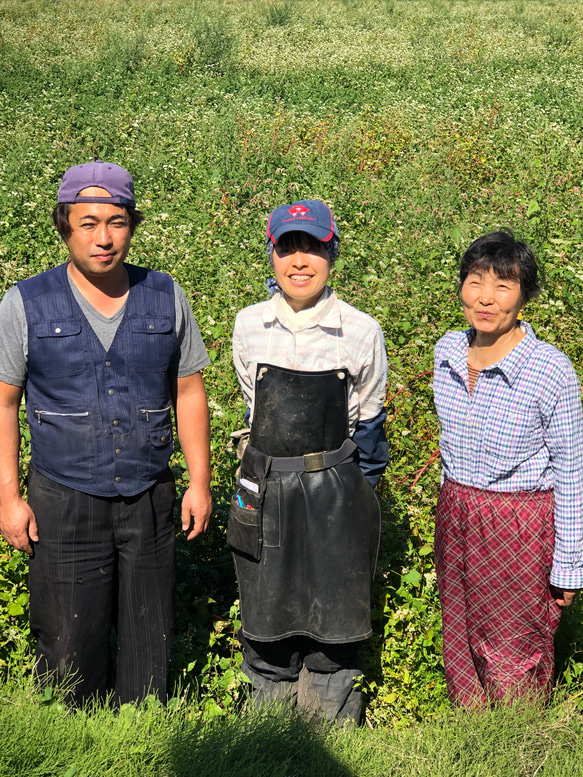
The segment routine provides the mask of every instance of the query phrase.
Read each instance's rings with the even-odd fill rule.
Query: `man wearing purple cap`
[[[172,607],[174,580],[174,481],[168,465],[173,439],[171,411],[174,406],[178,434],[190,474],[190,485],[182,500],[182,526],[189,539],[206,530],[211,512],[208,408],[200,371],[209,363],[196,323],[182,291],[167,275],[125,263],[134,230],[143,218],[136,208],[132,178],[124,168],[99,160],[71,168],[63,175],[53,220],[70,253],[68,262],[19,283],[6,293],[0,304],[0,424],[5,433],[0,455],[0,531],[9,544],[30,554],[29,577],[31,631],[37,639],[38,671],[75,682],[70,698],[77,703],[104,696],[111,687],[110,646],[112,625],[117,635],[115,699],[123,704],[153,693],[166,699],[172,632]],[[23,390],[31,437],[31,461],[26,502],[20,497],[18,468],[19,438],[18,413]]]
[[[380,510],[373,490],[389,460],[384,426],[387,362],[382,331],[376,320],[338,299],[326,283],[339,248],[338,232],[331,210],[319,200],[303,200],[274,209],[267,224],[267,251],[275,272],[272,299],[243,309],[237,316],[233,339],[234,362],[250,416],[250,435],[231,505],[228,539],[233,551],[240,592],[242,629],[239,635],[245,650],[243,669],[253,683],[253,697],[256,703],[288,699],[340,723],[359,720],[362,696],[355,682],[360,674],[359,648],[371,633],[370,595],[379,542]]]

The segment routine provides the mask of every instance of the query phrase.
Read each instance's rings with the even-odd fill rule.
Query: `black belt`
[[[330,451],[317,452],[294,457],[274,457],[271,461],[271,470],[283,472],[312,472],[319,471],[333,467],[353,459],[353,454],[357,447],[356,443],[351,439],[347,438],[340,448]]]

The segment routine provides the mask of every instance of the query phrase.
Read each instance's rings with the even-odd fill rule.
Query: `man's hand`
[[[554,586],[551,586],[551,592],[557,603],[560,607],[566,607],[570,606],[573,602],[577,591],[558,588]]]
[[[207,529],[212,508],[212,501],[210,491],[210,428],[208,408],[205,389],[200,373],[195,373],[189,376],[177,378],[174,388],[176,422],[178,435],[186,462],[190,477],[190,485],[182,499],[182,527],[189,541]]]
[[[19,479],[19,447],[20,443],[19,410],[23,389],[0,381],[0,426],[3,436],[0,452],[0,532],[9,544],[32,555],[33,549],[31,542],[38,542],[38,533],[35,515],[29,505],[21,498]]]
[[[210,517],[212,510],[212,500],[209,487],[198,487],[192,484],[186,491],[182,500],[182,528],[185,533],[188,540],[191,540],[207,530],[210,521]]]
[[[27,503],[23,499],[18,499],[18,501],[3,505],[0,511],[0,532],[6,541],[12,546],[18,550],[24,551],[30,555],[33,555],[33,549],[32,542],[38,542],[38,531],[36,519],[33,511]]]

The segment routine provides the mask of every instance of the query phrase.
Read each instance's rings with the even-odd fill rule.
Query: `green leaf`
[[[415,586],[418,586],[422,579],[422,576],[417,569],[412,569],[406,574],[402,577],[402,581],[405,582],[410,583]]]
[[[540,207],[539,203],[535,200],[531,200],[529,203],[527,211],[527,216],[531,216],[529,215],[540,212]]]
[[[433,548],[430,544],[426,543],[418,550],[420,556],[425,556],[430,554],[433,552]]]
[[[345,264],[343,260],[342,259],[338,259],[335,263],[334,265],[335,269],[337,272],[341,272],[344,268]]]

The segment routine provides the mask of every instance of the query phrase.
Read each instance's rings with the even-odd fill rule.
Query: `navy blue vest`
[[[131,285],[125,312],[109,351],[105,351],[73,295],[67,275],[67,263],[18,283],[28,323],[28,374],[26,388],[26,407],[31,436],[31,464],[52,480],[80,491],[101,496],[133,496],[149,488],[165,469],[173,449],[169,368],[177,353],[173,280],[168,275],[126,264]]]

